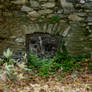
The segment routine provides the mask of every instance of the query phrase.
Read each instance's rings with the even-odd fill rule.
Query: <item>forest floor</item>
[[[62,70],[62,67],[60,67],[52,73],[51,70],[51,69],[55,69],[57,67],[58,63],[53,63],[54,68],[52,67],[53,68],[48,68],[48,66],[50,67],[50,64],[42,65],[45,67],[43,68],[36,68],[36,69],[31,66],[31,69],[27,67],[25,62],[28,60],[25,58],[24,58],[23,62],[19,63],[17,60],[15,64],[12,58],[11,60],[10,58],[9,62],[7,58],[7,62],[3,64],[1,64],[0,69],[0,92],[92,92],[92,57],[88,58],[82,58],[82,61],[77,62],[76,65],[78,64],[81,66],[79,67],[78,67],[72,71],[70,71],[72,67],[73,69],[75,64],[71,63],[72,62],[74,62],[70,60],[69,62],[69,58],[67,58],[68,60],[68,66],[66,66],[63,67],[68,70],[66,71]],[[9,52],[10,54],[9,48],[7,52]],[[67,63],[64,63],[64,66],[65,64],[67,65]],[[36,62],[36,63],[38,62],[34,59]],[[43,69],[42,71],[39,69]],[[4,62],[3,60],[0,61]],[[31,58],[30,58],[31,60],[33,59]],[[12,64],[11,62],[12,60]],[[49,73],[49,77],[48,75]],[[52,63],[51,64],[52,66]],[[40,64],[39,65],[40,67]],[[45,75],[42,75],[43,74]]]
[[[25,79],[17,81],[8,81],[4,83],[5,82],[0,82],[0,92],[92,92],[92,73],[91,71],[87,71],[85,72],[79,73],[78,76],[76,76],[73,74],[68,74],[67,72],[67,76],[62,78],[54,76],[52,77],[51,75],[47,80],[45,77],[33,76],[29,74],[25,74],[26,78],[25,76]]]

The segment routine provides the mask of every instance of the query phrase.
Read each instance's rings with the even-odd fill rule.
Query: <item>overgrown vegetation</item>
[[[84,55],[83,55],[76,57],[69,56],[67,55],[67,51],[64,45],[62,46],[63,50],[63,54],[62,52],[61,54],[59,50],[57,56],[53,57],[55,58],[47,59],[41,59],[37,57],[33,54],[31,52],[30,57],[30,58],[27,64],[29,68],[30,68],[37,71],[36,74],[40,76],[50,77],[48,76],[53,75],[58,71],[65,72],[70,72],[70,73],[75,71],[79,71],[84,68],[87,69],[85,68],[90,69],[92,69],[92,61],[90,57],[92,56],[90,54]]]
[[[92,65],[92,61],[89,59],[87,62],[86,58],[90,58],[90,55],[84,55],[77,57],[66,56],[63,54],[59,54],[55,57],[51,59],[41,59],[32,54],[30,54],[30,59],[28,63],[27,63],[30,69],[31,68],[34,70],[38,70],[38,75],[42,76],[46,76],[47,77],[51,75],[55,74],[56,71],[61,70],[62,72],[66,72],[81,71],[79,70],[83,67],[87,67],[89,68],[90,67],[91,69]],[[86,66],[85,65],[85,64],[89,64]]]
[[[22,63],[18,63],[18,60],[12,58],[13,54],[13,51],[8,48],[7,50],[3,52],[3,59],[0,59],[0,81],[4,81],[5,82],[9,80],[10,82],[10,80],[13,81],[20,80],[24,78],[23,75],[26,71],[29,71],[29,69],[27,69],[25,63],[26,59],[26,55],[23,56],[23,60]],[[21,70],[20,72],[19,74],[19,70]]]
[[[62,74],[62,77],[66,76],[65,75],[65,73],[71,73],[76,71],[79,72],[82,70],[89,69],[87,70],[91,70],[92,68],[92,58],[90,54],[84,55],[83,55],[76,57],[69,56],[67,55],[67,51],[64,45],[64,42],[61,43],[63,43],[62,47],[64,51],[63,52],[62,54],[59,49],[58,52],[57,56],[54,57],[50,59],[41,59],[37,57],[33,54],[31,52],[29,60],[26,64],[26,66],[24,62],[21,63],[23,64],[18,63],[17,60],[12,59],[13,52],[9,49],[3,53],[4,57],[4,59],[2,60],[0,60],[0,65],[3,65],[4,67],[3,66],[0,72],[0,75],[2,79],[3,77],[2,78],[3,73],[6,73],[9,79],[9,80],[16,79],[20,78],[21,79],[23,75],[26,71],[30,73],[31,72],[32,74],[32,72],[38,76],[45,76],[46,78],[52,75],[52,76],[58,74],[56,73]],[[20,74],[17,72],[19,68],[20,70],[21,68],[21,72]],[[22,58],[24,58],[23,61],[27,60],[26,59],[26,55]],[[61,80],[61,78],[58,79]]]

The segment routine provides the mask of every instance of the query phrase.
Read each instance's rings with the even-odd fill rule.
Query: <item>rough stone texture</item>
[[[11,3],[18,4],[23,4],[27,3],[27,0],[13,0],[15,1],[11,1]]]
[[[89,39],[86,35],[85,37],[85,31],[86,31],[83,27],[82,28],[80,23],[80,25],[78,24],[79,25],[74,24],[73,23],[69,33],[65,39],[66,41],[66,45],[68,52],[69,50],[70,55],[78,55],[91,53],[92,47],[92,41],[91,43],[92,37],[89,37]]]
[[[43,10],[39,10],[39,12],[38,13],[42,15],[45,15],[53,13],[53,10],[49,9],[45,9]]]
[[[75,14],[71,14],[68,16],[69,20],[76,21],[82,21],[84,19],[80,17]]]
[[[65,0],[58,0],[60,1],[60,5],[61,5],[64,11],[64,13],[69,13],[74,10],[74,7],[72,3],[68,2]]]
[[[37,12],[35,11],[31,11],[33,12],[29,12],[28,15],[29,16],[33,17],[37,17],[41,15]]]
[[[21,9],[21,11],[29,12],[34,10],[33,9],[27,6],[23,5]]]
[[[26,34],[30,34],[36,32],[50,33],[51,34],[63,36],[65,41],[65,45],[67,49],[69,55],[77,55],[91,53],[92,55],[92,0],[28,0],[6,0],[1,0],[0,3],[0,55],[5,49],[10,48],[12,48],[16,54],[17,52],[18,56],[20,53],[24,53],[25,51],[25,36]]]
[[[55,6],[55,2],[49,2],[51,3],[46,3],[41,5],[42,7],[47,8],[54,8]]]
[[[33,8],[39,8],[40,4],[39,6],[39,2],[32,0],[34,1],[30,0],[30,6]]]

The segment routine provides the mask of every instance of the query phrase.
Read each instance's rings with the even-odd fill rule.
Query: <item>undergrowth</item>
[[[5,70],[8,74],[9,75],[8,77],[12,75],[12,76],[14,75],[15,77],[15,72],[11,72],[16,70],[13,70],[17,68],[14,68],[18,66],[22,70],[25,72],[26,71],[30,72],[34,75],[35,74],[38,76],[45,76],[47,78],[52,75],[52,76],[55,75],[60,74],[63,78],[66,74],[64,73],[72,73],[79,72],[84,69],[92,70],[92,58],[90,54],[78,56],[76,57],[68,56],[67,51],[64,45],[64,42],[61,43],[63,43],[62,47],[63,49],[63,53],[60,52],[60,50],[58,50],[57,56],[54,57],[50,59],[42,59],[37,57],[33,54],[31,52],[30,56],[29,61],[27,61],[26,56],[26,54],[23,58],[23,60],[27,62],[26,65],[24,63],[20,64],[17,61],[17,60],[12,59],[12,54],[13,54],[11,50],[9,49],[3,53],[4,57],[4,59],[2,60],[0,60],[0,66],[3,66],[4,70],[0,69],[2,70],[2,71],[0,75],[2,75],[2,74],[4,71]],[[13,69],[11,68],[12,66],[13,68]],[[17,74],[18,76],[18,73]]]
[[[62,46],[63,50],[63,54],[62,52],[61,54],[59,49],[57,56],[54,57],[50,59],[41,59],[37,57],[33,54],[31,52],[29,60],[27,63],[29,69],[30,68],[37,71],[36,73],[38,76],[42,76],[49,77],[50,75],[54,75],[58,70],[62,72],[68,72],[72,73],[74,71],[80,71],[82,67],[87,67],[92,69],[92,61],[91,59],[87,60],[86,59],[91,57],[91,56],[90,54],[78,56],[76,57],[69,56],[67,55],[67,51],[64,45]]]

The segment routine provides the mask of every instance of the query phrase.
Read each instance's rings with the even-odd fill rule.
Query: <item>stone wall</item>
[[[44,32],[63,36],[63,37],[65,41],[65,45],[70,56],[71,55],[78,55],[83,54],[92,53],[92,0],[7,0],[5,3],[5,0],[1,0],[0,3],[0,52],[2,52],[7,48],[12,48],[16,54],[24,53],[25,51],[25,36],[26,34],[30,34],[36,32]]]

